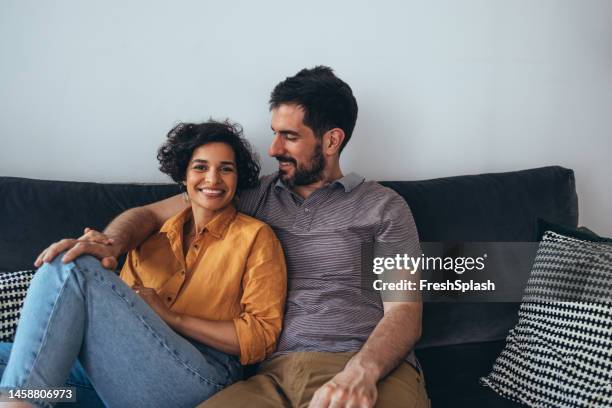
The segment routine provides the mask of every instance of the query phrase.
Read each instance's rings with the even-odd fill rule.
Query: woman
[[[257,184],[259,169],[237,125],[211,121],[202,124],[180,124],[169,132],[167,141],[159,150],[160,169],[184,187],[188,208],[167,221],[159,231],[130,253],[119,277],[102,267],[95,258],[87,256],[65,265],[57,259],[40,268],[33,279],[25,301],[14,344],[1,344],[0,366],[6,365],[0,388],[41,389],[65,385],[77,387],[77,402],[87,406],[106,404],[112,407],[193,407],[242,376],[241,365],[261,361],[274,350],[281,328],[286,290],[286,270],[281,246],[268,225],[237,212],[232,204],[242,190]],[[35,401],[44,406],[46,401]]]

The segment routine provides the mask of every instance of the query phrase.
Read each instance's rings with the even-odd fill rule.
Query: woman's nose
[[[208,171],[206,174],[206,182],[210,184],[211,185],[215,185],[217,184],[219,180],[219,176],[217,172],[218,171]]]

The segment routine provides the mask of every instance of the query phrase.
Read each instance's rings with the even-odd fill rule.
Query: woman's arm
[[[132,288],[172,329],[186,336],[215,348],[228,354],[240,355],[240,347],[233,321],[213,321],[177,313],[169,309],[162,299],[153,288],[149,288],[138,285],[133,285]]]
[[[233,320],[240,345],[240,360],[242,364],[252,364],[263,360],[269,355],[275,351],[278,338],[281,332],[284,314],[287,285],[287,275],[284,254],[280,243],[269,225],[265,226],[259,230],[247,261],[247,269],[243,278],[243,294],[241,300],[242,314]]]
[[[153,289],[138,292],[162,318],[169,325],[178,332],[213,347],[230,354],[240,355],[241,364],[250,364],[261,361],[274,351],[281,331],[284,312],[287,282],[284,255],[280,244],[270,227],[267,225],[259,230],[253,243],[246,264],[246,269],[242,278],[242,295],[240,300],[241,314],[231,321],[211,321],[170,311]]]
[[[212,321],[175,313],[166,323],[177,332],[194,339],[226,353],[239,356],[240,354],[240,345],[234,323],[231,321]]]

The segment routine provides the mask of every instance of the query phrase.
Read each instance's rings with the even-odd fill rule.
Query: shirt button
[[[199,247],[196,243],[194,246],[195,249],[198,249]]]
[[[304,211],[307,213],[311,212],[310,211],[309,207],[308,209],[307,207]]]
[[[172,300],[172,297],[168,297],[165,299],[169,302],[173,301]]]

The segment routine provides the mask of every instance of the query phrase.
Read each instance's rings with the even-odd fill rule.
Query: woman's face
[[[197,206],[210,211],[216,211],[222,209],[231,203],[236,191],[238,181],[238,177],[234,151],[229,145],[219,142],[214,142],[200,146],[194,150],[187,169],[185,183],[188,195],[193,206]]]

